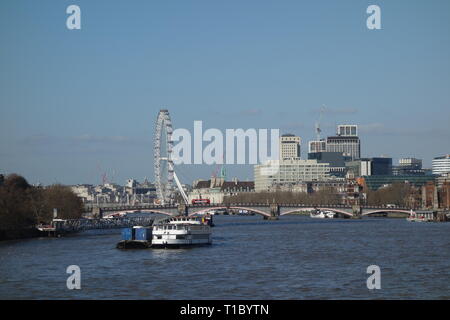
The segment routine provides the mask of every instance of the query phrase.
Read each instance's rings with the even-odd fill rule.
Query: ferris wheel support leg
[[[174,179],[179,190],[183,198],[185,204],[187,204],[189,203],[188,198],[178,178],[175,171],[173,171],[173,173]]]

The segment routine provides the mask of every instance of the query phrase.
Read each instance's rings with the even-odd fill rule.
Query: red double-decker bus
[[[192,202],[192,204],[210,204],[210,200],[208,199],[193,199]]]

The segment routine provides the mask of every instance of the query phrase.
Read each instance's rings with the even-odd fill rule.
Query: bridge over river
[[[309,205],[303,204],[249,203],[237,203],[233,204],[190,204],[168,205],[138,204],[131,205],[123,204],[111,204],[85,205],[86,212],[92,212],[93,216],[107,215],[112,213],[141,212],[169,215],[186,215],[190,216],[198,214],[203,214],[212,210],[246,210],[260,215],[267,219],[276,219],[280,216],[300,212],[309,212],[318,210],[325,211],[332,211],[343,217],[352,218],[360,218],[368,215],[380,213],[395,213],[408,215],[416,209],[405,207],[391,207],[385,206],[335,205],[325,204]]]
[[[157,218],[152,214],[162,214],[167,216],[182,215],[191,216],[204,214],[212,210],[246,210],[261,215],[264,219],[275,220],[281,216],[301,212],[309,212],[318,210],[335,212],[340,216],[346,218],[361,218],[370,214],[383,213],[399,213],[407,215],[415,211],[411,208],[360,206],[332,205],[315,205],[315,206],[300,204],[264,204],[240,203],[236,204],[217,204],[187,205],[183,204],[177,205],[154,205],[146,204],[132,205],[116,204],[86,205],[84,210],[92,212],[93,218],[72,219],[64,220],[55,218],[50,226],[37,226],[40,231],[58,234],[74,232],[96,229],[107,229],[122,228],[136,226],[151,226]],[[113,217],[114,213],[127,213],[120,217]],[[142,213],[138,215],[128,215],[133,212]]]

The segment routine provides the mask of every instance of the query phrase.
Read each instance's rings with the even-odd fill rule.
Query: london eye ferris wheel
[[[175,184],[185,203],[187,203],[188,199],[174,170],[174,166],[172,154],[173,145],[172,136],[173,129],[168,109],[161,109],[158,114],[155,128],[154,139],[154,170],[156,193],[160,204],[165,205],[174,204],[176,191]]]

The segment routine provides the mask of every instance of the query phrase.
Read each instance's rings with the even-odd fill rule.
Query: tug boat
[[[179,216],[177,217],[173,217],[153,225],[152,236],[152,248],[173,248],[186,247],[198,245],[207,245],[212,243],[211,230],[211,226],[198,218],[194,217]]]

